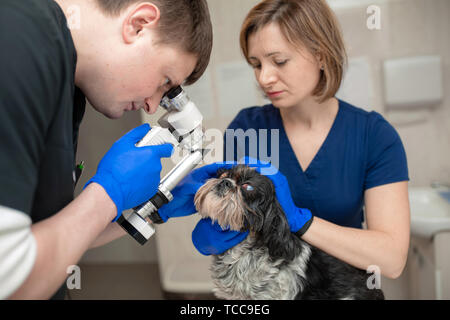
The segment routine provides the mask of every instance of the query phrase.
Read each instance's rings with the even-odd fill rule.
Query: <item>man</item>
[[[150,114],[155,112],[164,93],[174,86],[193,83],[202,75],[209,61],[212,44],[212,29],[206,0],[20,0],[2,0],[0,4],[0,108],[2,113],[0,129],[0,298],[31,299],[50,298],[64,282],[68,265],[75,265],[88,248],[106,243],[123,234],[117,224],[111,224],[123,211],[144,202],[156,192],[160,178],[161,158],[170,156],[173,150],[170,145],[136,148],[135,144],[151,129],[147,125],[136,128],[115,143],[99,164],[97,172],[77,198],[73,200],[75,157],[79,125],[83,117],[86,97],[97,111],[110,118],[120,118],[124,112],[143,108]]]

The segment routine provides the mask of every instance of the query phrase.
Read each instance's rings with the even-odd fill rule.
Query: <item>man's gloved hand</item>
[[[170,157],[173,151],[173,146],[169,144],[154,146],[136,147],[135,145],[148,133],[151,128],[147,123],[132,130],[117,141],[105,155],[98,165],[97,171],[94,177],[88,181],[85,187],[91,183],[97,183],[102,186],[115,204],[117,208],[117,217],[112,221],[116,221],[121,215],[123,210],[125,210],[136,207],[149,199],[156,193],[160,182],[161,162],[161,157]]]
[[[307,230],[311,224],[313,219],[313,216],[310,210],[296,207],[292,198],[289,185],[287,179],[279,170],[268,163],[265,163],[250,157],[245,157],[240,162],[248,165],[260,173],[267,176],[273,183],[275,188],[276,196],[280,204],[284,211],[290,227],[291,232],[297,233],[297,235],[302,236]]]
[[[210,218],[206,218],[199,221],[192,233],[192,240],[194,245],[199,252],[204,255],[218,255],[233,247],[241,242],[248,236],[249,232],[243,232],[224,230],[217,223],[213,223]]]
[[[229,169],[233,167],[236,163],[212,163],[214,164],[207,165],[194,170],[190,173],[172,190],[173,200],[159,209],[158,212],[162,220],[166,223],[169,218],[187,216],[196,213],[196,209],[194,203],[194,198],[197,191],[208,179],[217,177],[216,176],[217,171],[221,168]]]

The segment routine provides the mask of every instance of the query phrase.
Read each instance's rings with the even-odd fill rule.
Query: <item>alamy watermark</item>
[[[366,270],[368,274],[372,274],[368,277],[366,284],[368,289],[372,290],[375,289],[381,289],[381,270],[379,266],[374,265],[370,265]]]
[[[229,129],[225,130],[225,134],[221,130],[212,128],[204,131],[204,148],[208,151],[203,158],[203,164],[227,161],[241,161],[246,156],[251,158],[247,164],[256,164],[257,160],[266,163],[270,163],[271,166],[261,167],[261,173],[265,175],[272,175],[278,172],[280,161],[280,148],[279,129],[274,129],[270,130],[264,129],[249,129],[244,131],[243,129]],[[176,152],[172,155],[171,159],[175,165],[180,162],[190,151],[181,148],[177,148]]]
[[[381,30],[381,8],[375,5],[371,5],[367,8],[366,13],[369,15],[366,21],[366,25],[369,30]]]
[[[75,289],[80,290],[81,288],[81,270],[79,266],[75,265],[71,265],[66,269],[66,273],[70,275],[67,279],[66,281],[66,285],[69,290],[71,290]]]
[[[72,5],[68,7],[66,11],[67,13],[66,20],[67,18],[67,25],[70,30],[77,30],[81,29],[81,10],[80,6],[76,5]]]
[[[69,275],[66,281],[66,285],[69,290],[75,290],[73,289],[81,290],[81,268],[76,265],[70,265],[66,270],[67,274]],[[372,274],[367,278],[366,285],[369,290],[381,289],[381,270],[379,266],[375,265],[370,265],[366,270],[367,274]]]

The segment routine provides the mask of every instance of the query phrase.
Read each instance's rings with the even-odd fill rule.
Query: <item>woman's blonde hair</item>
[[[327,4],[325,0],[265,0],[254,7],[248,14],[242,26],[240,37],[240,43],[241,49],[248,62],[248,40],[249,36],[255,33],[263,27],[271,23],[275,23],[279,26],[281,31],[289,42],[296,47],[305,48],[312,54],[320,58],[323,66],[318,84],[313,93],[322,102],[330,98],[334,97],[340,86],[347,61],[346,53],[339,24],[333,12]]]

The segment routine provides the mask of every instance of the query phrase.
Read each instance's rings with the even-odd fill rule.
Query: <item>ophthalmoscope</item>
[[[149,132],[136,146],[138,147],[156,145],[167,143],[173,144],[174,148],[179,147],[189,152],[160,182],[157,193],[149,200],[135,208],[130,212],[124,213],[117,221],[132,237],[142,245],[146,243],[151,236],[155,233],[155,229],[152,223],[159,224],[164,222],[161,218],[158,212],[159,208],[173,200],[171,192],[179,182],[197,166],[203,159],[203,141],[204,137],[202,124],[203,118],[196,106],[189,98],[180,85],[166,93],[160,104],[167,112],[158,120],[158,124],[162,127],[153,127]]]

